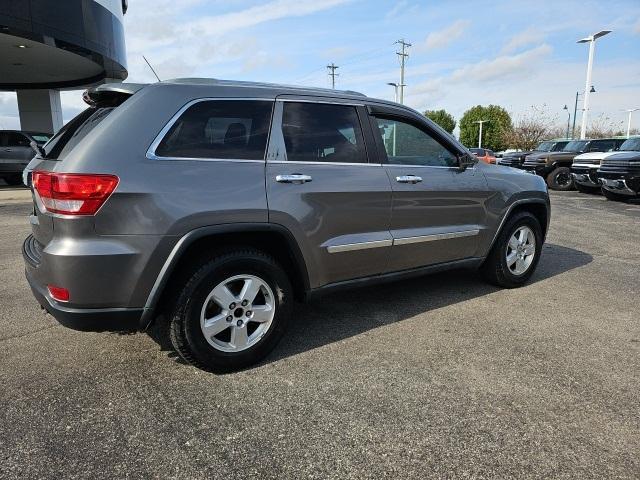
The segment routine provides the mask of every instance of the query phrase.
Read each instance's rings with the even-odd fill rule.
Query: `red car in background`
[[[478,159],[488,164],[496,164],[496,158],[495,153],[491,150],[483,148],[469,148],[470,152],[474,154]]]

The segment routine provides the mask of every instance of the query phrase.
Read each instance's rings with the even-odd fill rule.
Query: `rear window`
[[[480,156],[484,156],[484,151],[483,149],[475,148],[470,148],[469,151],[474,154]]]
[[[90,132],[114,109],[114,107],[104,108],[91,108],[86,109],[69,122],[48,141],[43,147],[46,159],[62,159]]]
[[[156,149],[155,154],[160,157],[225,159],[264,160],[273,103],[268,101],[213,100],[198,102],[189,107],[170,128]]]

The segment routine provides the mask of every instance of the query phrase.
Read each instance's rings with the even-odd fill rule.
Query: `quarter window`
[[[265,101],[217,101],[201,101],[189,107],[171,127],[156,149],[155,154],[161,157],[229,159],[263,160],[266,146],[273,103]]]
[[[367,163],[363,137],[355,107],[342,105],[295,102],[284,102],[282,130],[285,143],[288,161],[307,162]]]
[[[408,123],[395,119],[376,118],[378,129],[383,141],[389,164],[429,166],[452,167],[457,166],[458,161],[455,155],[430,135],[424,131]]]

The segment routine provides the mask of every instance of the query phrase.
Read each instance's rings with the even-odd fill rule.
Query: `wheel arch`
[[[304,257],[293,235],[286,228],[279,225],[267,223],[233,224],[203,227],[190,231],[179,240],[167,258],[148,296],[140,323],[141,328],[147,328],[163,307],[163,302],[166,298],[165,294],[173,283],[179,280],[186,267],[196,261],[206,252],[230,246],[246,246],[253,247],[271,255],[278,260],[289,275],[297,299],[304,299],[309,289],[309,278]]]
[[[546,238],[550,220],[550,207],[549,202],[539,198],[532,198],[530,199],[523,199],[513,202],[506,211],[501,220],[490,245],[488,252],[490,252],[494,245],[499,235],[507,222],[508,219],[520,212],[528,212],[535,216],[539,222],[543,233],[543,242]]]

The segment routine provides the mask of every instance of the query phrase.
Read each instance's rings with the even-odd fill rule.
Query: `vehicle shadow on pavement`
[[[475,270],[456,270],[421,277],[331,294],[304,304],[295,304],[292,321],[283,339],[272,353],[256,367],[348,338],[376,328],[404,320],[434,310],[501,290],[484,282]],[[585,252],[553,244],[546,244],[539,265],[528,285],[545,280],[590,263],[594,258]],[[156,343],[179,363],[186,363],[174,352],[166,333],[166,322],[158,318],[155,323],[147,332]]]
[[[357,335],[376,328],[411,318],[417,315],[482,296],[501,289],[485,283],[477,272],[472,270],[454,270],[452,271],[328,295],[303,305],[296,305],[293,319],[285,336],[273,353],[263,363],[272,362]],[[539,264],[528,286],[591,263],[593,257],[585,252],[553,244],[546,244]]]

